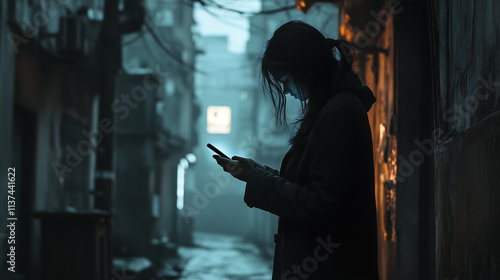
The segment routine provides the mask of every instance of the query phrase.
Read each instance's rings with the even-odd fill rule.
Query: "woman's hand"
[[[263,169],[265,170],[265,167],[249,158],[245,158],[236,156],[234,156],[230,159],[224,158],[217,155],[212,155],[217,162],[225,171],[229,173],[234,177],[242,181],[246,182],[248,178],[252,171],[256,168]]]

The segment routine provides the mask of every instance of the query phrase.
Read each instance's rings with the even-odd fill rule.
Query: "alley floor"
[[[267,280],[271,279],[272,264],[272,260],[268,258],[264,258],[257,248],[252,244],[245,241],[243,237],[206,233],[195,233],[194,236],[196,247],[191,248],[183,247],[179,248],[179,255],[186,260],[186,263],[180,279],[185,280]]]

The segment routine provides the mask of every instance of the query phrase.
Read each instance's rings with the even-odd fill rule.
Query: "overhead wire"
[[[205,6],[202,5],[203,10],[221,22],[225,24],[227,24],[233,27],[246,31],[248,29],[247,28],[243,26],[230,21],[222,17],[216,13],[210,10],[209,7]],[[255,26],[252,26],[249,22],[249,26],[248,27],[250,32],[257,32],[262,34],[266,34],[266,32],[262,29]]]
[[[256,12],[251,12],[234,9],[226,6],[219,3],[214,0],[192,0],[199,3],[202,5],[211,5],[221,9],[240,14],[249,16],[267,14],[273,14],[293,9],[296,9],[296,5],[290,6],[286,6],[274,9],[267,10],[263,10]]]
[[[156,43],[163,51],[166,54],[176,62],[187,69],[192,71],[195,72],[206,74],[205,72],[199,70],[195,67],[193,65],[189,65],[184,62],[180,57],[179,59],[179,54],[176,53],[167,46],[156,32],[152,26],[148,21],[149,20],[145,19],[144,24],[144,25],[149,32]]]
[[[185,2],[189,0],[182,0],[182,3],[189,5],[192,3],[198,3],[202,6],[205,11],[221,21],[231,25],[243,29],[244,27],[222,19],[220,16],[210,10],[209,7],[214,7],[223,10],[231,12],[236,13],[243,16],[251,16],[268,14],[272,14],[290,10],[296,8],[296,5],[290,6],[286,6],[274,9],[260,11],[258,12],[250,12],[234,9],[221,4],[213,0],[191,0],[191,3]],[[170,49],[156,32],[151,24],[145,18],[144,25],[156,43],[162,50],[166,54],[175,61],[182,66],[192,71],[201,73],[206,74],[205,72],[201,71],[194,66],[186,64],[179,56],[174,50]],[[267,33],[265,31],[250,24],[249,26],[250,32],[255,31],[262,33]],[[126,42],[123,44],[130,44],[140,39],[144,35],[140,33],[137,37]]]
[[[125,42],[122,42],[121,44],[122,46],[126,46],[131,44],[139,40],[143,37],[144,33],[144,31],[141,27],[141,29],[137,35],[133,38]]]

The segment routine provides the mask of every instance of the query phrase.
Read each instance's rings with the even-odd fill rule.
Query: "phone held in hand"
[[[211,144],[209,142],[207,145],[208,149],[209,148],[216,153],[222,157],[229,159],[230,159],[230,158],[218,149]]]

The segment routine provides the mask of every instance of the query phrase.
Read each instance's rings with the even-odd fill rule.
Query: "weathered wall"
[[[395,115],[394,68],[393,11],[384,5],[384,1],[371,1],[369,8],[364,1],[347,1],[342,8],[340,18],[340,37],[352,43],[359,48],[358,55],[354,70],[359,76],[363,83],[371,88],[377,100],[368,114],[371,126],[374,150],[375,170],[375,185],[378,225],[379,275],[381,279],[394,279],[395,275],[396,250],[395,217],[395,189],[388,187],[394,185],[397,171],[396,161],[397,149],[397,139],[391,132],[391,118]],[[378,48],[378,52],[369,52],[368,48]],[[386,182],[392,182],[389,186]]]
[[[432,279],[434,274],[434,197],[432,153],[424,154],[416,142],[420,143],[431,137],[432,123],[432,104],[431,75],[429,57],[429,34],[427,26],[426,1],[398,1],[394,0],[374,1],[353,0],[344,2],[340,30],[341,36],[359,48],[359,58],[356,69],[364,83],[374,91],[377,101],[369,113],[374,147],[379,245],[379,271],[380,279]]]
[[[492,1],[404,1],[386,0],[382,8],[392,6],[385,29],[378,29],[376,16],[381,12],[372,6],[374,13],[360,0],[345,1],[340,30],[341,35],[361,48],[362,54],[358,71],[363,75],[365,83],[374,89],[378,100],[371,117],[376,161],[379,231],[386,236],[392,228],[396,230],[394,246],[385,239],[380,241],[380,279],[499,279],[500,248],[498,238],[500,231],[500,210],[495,206],[500,196],[498,171],[500,167],[500,89],[500,80],[497,67],[500,63],[499,34],[500,3]],[[391,178],[391,162],[390,151],[397,153],[396,199],[383,182],[385,177]],[[395,98],[397,149],[384,129],[390,132],[391,98]],[[391,211],[391,202],[395,202],[396,225],[388,223],[387,210]],[[394,62],[369,53],[384,51],[388,47],[388,54],[394,54]],[[383,80],[385,76],[393,79],[394,91],[384,87],[392,83]],[[432,174],[436,175],[434,191]],[[388,39],[395,42],[384,43]]]
[[[397,170],[396,162],[397,152],[397,140],[395,135],[390,133],[391,127],[391,118],[395,115],[394,66],[393,18],[391,14],[383,24],[386,29],[373,39],[372,45],[387,51],[387,53],[361,53],[355,70],[366,85],[370,87],[376,96],[377,100],[372,109],[368,113],[371,126],[374,150],[376,182],[376,200],[377,204],[379,252],[379,271],[380,279],[395,279],[394,269],[396,258],[395,210],[396,195],[394,187]]]
[[[436,110],[437,124],[445,133],[439,140],[435,154],[436,172],[436,243],[437,279],[498,279],[500,275],[500,210],[498,206],[500,199],[500,182],[498,172],[500,168],[500,75],[498,67],[500,63],[500,25],[500,2],[492,0],[486,1],[465,0],[461,1],[441,0],[438,5],[440,93]]]
[[[16,166],[16,183],[15,194],[17,223],[16,228],[16,274],[10,273],[7,277],[17,276],[22,278],[33,279],[40,274],[41,266],[40,231],[40,223],[33,215],[35,211],[51,210],[64,205],[60,182],[52,166],[53,162],[61,162],[65,157],[62,136],[67,134],[63,125],[63,120],[71,120],[84,123],[88,121],[91,92],[95,92],[92,87],[93,83],[82,74],[80,68],[73,68],[58,62],[52,55],[40,47],[39,42],[23,33],[16,24],[7,24],[6,13],[10,15],[12,20],[19,20],[32,9],[21,9],[22,1],[17,2],[9,1],[12,5],[9,12],[7,3],[2,3],[2,14],[0,55],[1,59],[0,80],[1,91],[0,96],[0,126],[2,133],[0,152],[3,176],[7,176],[7,166]],[[73,173],[67,172],[65,179],[66,199],[86,182],[77,174],[85,173],[86,168],[85,164],[76,164]],[[2,261],[0,275],[8,270],[4,269],[6,263]],[[3,229],[0,233],[0,245],[3,246]],[[82,195],[72,202],[85,201]],[[70,181],[82,183],[72,187]],[[3,192],[0,197],[6,199],[7,192]],[[17,46],[13,38],[20,40]],[[23,35],[30,38],[19,39]],[[3,257],[6,252],[1,247]],[[0,217],[6,213],[4,208]],[[7,177],[1,177],[6,183]],[[7,204],[2,202],[2,207]]]
[[[500,263],[500,224],[500,194],[498,170],[500,170],[500,113],[496,114],[438,146],[436,153],[437,195],[437,218],[436,222],[437,230],[437,271],[438,279],[498,279],[500,275],[499,267]]]

